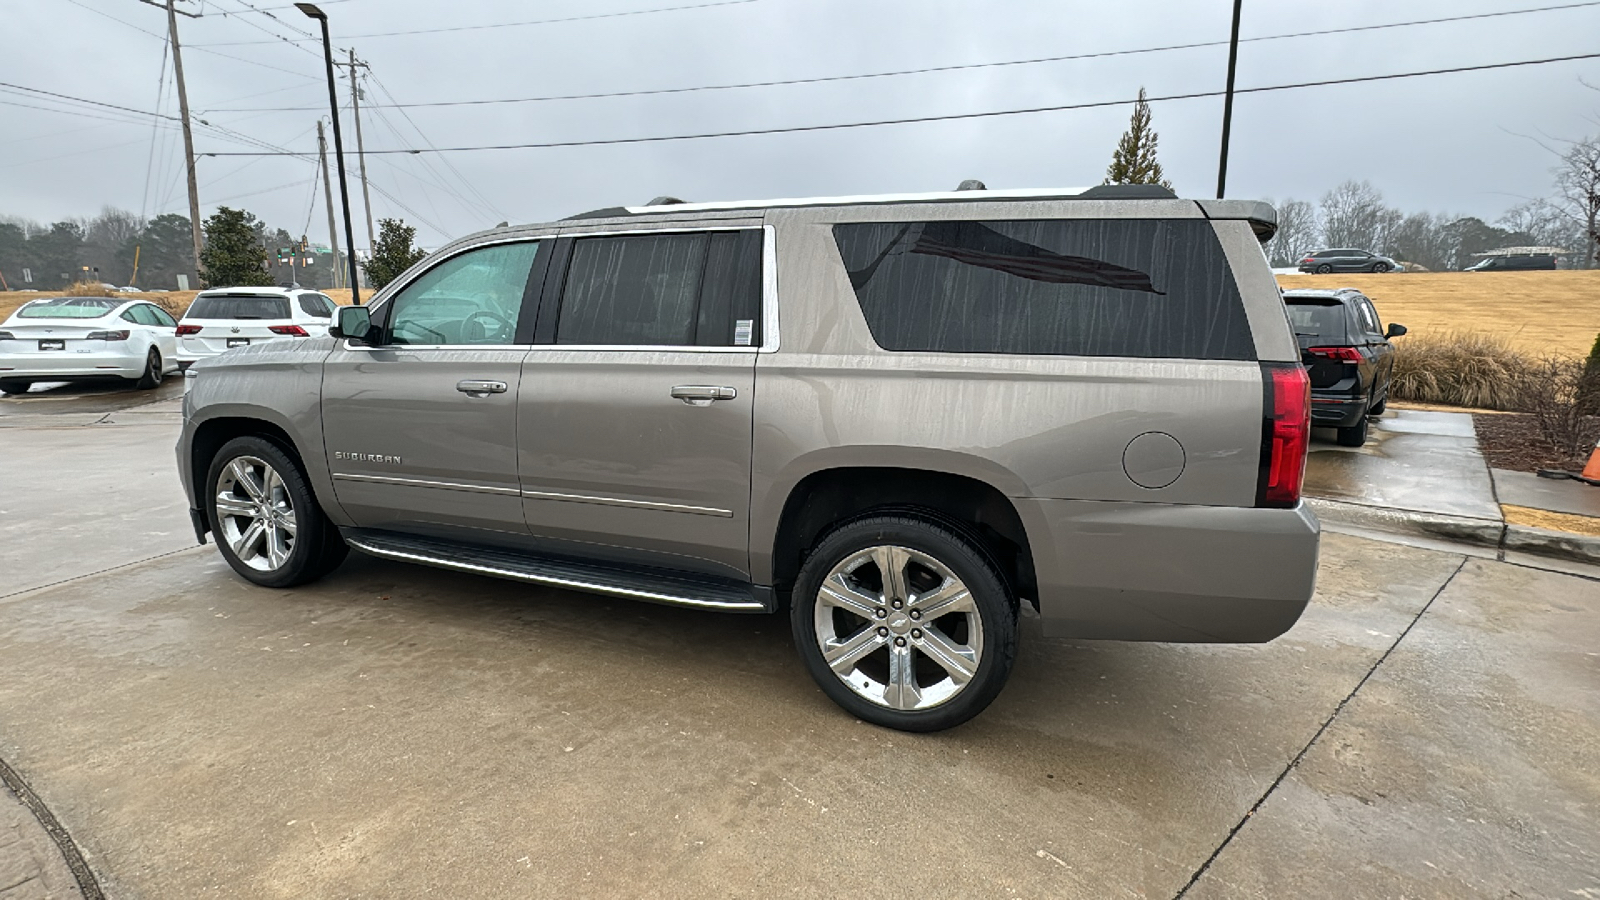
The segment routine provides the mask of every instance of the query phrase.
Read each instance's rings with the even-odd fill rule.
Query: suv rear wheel
[[[277,446],[258,436],[237,437],[224,445],[211,462],[205,482],[206,512],[222,555],[237,573],[257,585],[281,588],[309,582],[329,572],[342,561],[348,550],[333,524],[327,520],[297,464]]]
[[[800,570],[791,605],[791,623],[799,653],[814,679],[829,697],[858,718],[885,727],[918,732],[941,730],[963,723],[986,708],[1005,684],[1015,657],[1017,642],[1017,608],[999,573],[976,546],[939,524],[902,516],[882,516],[858,520],[837,528],[819,542]]]
[[[32,381],[20,380],[4,380],[0,382],[0,393],[16,395],[27,392],[32,385]]]
[[[1340,446],[1359,447],[1366,443],[1368,436],[1369,416],[1363,415],[1357,423],[1348,427],[1341,427],[1336,430],[1336,441]]]
[[[1333,272],[1333,266],[1330,264],[1324,263],[1316,266],[1314,271],[1318,274],[1327,274]]]

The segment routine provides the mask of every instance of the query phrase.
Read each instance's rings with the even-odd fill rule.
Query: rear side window
[[[298,303],[302,311],[313,317],[320,318],[330,318],[333,312],[323,304],[323,300],[319,294],[299,294]]]
[[[185,319],[236,319],[247,320],[270,319],[287,319],[291,317],[289,303],[287,297],[272,295],[199,295],[185,314]]]
[[[557,344],[649,346],[759,346],[761,235],[757,229],[726,232],[614,236],[574,239],[554,337]]]
[[[1203,220],[1085,220],[967,221],[844,224],[833,226],[840,254],[875,341],[886,350],[903,351],[1255,360],[1254,346],[1236,284],[1211,224]]]
[[[166,311],[154,306],[146,306],[150,314],[155,320],[157,324],[163,327],[175,327],[177,323]]]

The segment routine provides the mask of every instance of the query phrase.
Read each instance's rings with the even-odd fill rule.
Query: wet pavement
[[[918,737],[869,727],[839,712],[805,676],[781,618],[707,614],[490,580],[355,555],[324,582],[287,592],[255,588],[236,577],[211,547],[193,547],[171,463],[177,404],[113,410],[102,425],[21,425],[3,431],[0,618],[0,752],[67,828],[109,897],[502,896],[1184,896],[1600,896],[1600,758],[1600,583],[1427,549],[1326,534],[1316,598],[1294,630],[1265,646],[1152,645],[1046,639],[1028,615],[1013,681],[985,715],[955,731]]]
[[[1393,409],[1372,423],[1368,444],[1359,448],[1343,447],[1323,438],[1324,430],[1315,428],[1307,465],[1305,494],[1321,498],[1383,508],[1498,521],[1501,517],[1487,465],[1478,448],[1470,414]]]

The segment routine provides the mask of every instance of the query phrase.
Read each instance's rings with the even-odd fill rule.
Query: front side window
[[[886,350],[899,351],[1254,360],[1254,347],[1240,295],[1211,223],[1201,220],[1081,220],[959,221],[839,224],[833,227],[839,252],[875,342]]]
[[[760,346],[761,234],[757,229],[720,232],[588,237],[574,239],[554,338],[557,344],[652,346]]]
[[[481,247],[454,256],[433,267],[400,291],[390,303],[389,342],[404,345],[501,345],[513,343],[528,281],[540,242],[530,241]]]

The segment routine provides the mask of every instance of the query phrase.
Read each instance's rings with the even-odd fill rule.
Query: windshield
[[[288,299],[282,296],[266,295],[200,295],[193,303],[183,318],[187,319],[230,319],[241,320],[286,319],[291,317]]]
[[[1345,317],[1342,305],[1336,301],[1315,301],[1286,298],[1289,318],[1301,346],[1313,346],[1320,341],[1342,343],[1346,338]]]
[[[80,318],[85,319],[102,317],[126,301],[112,298],[57,298],[46,300],[36,301],[22,308],[17,314],[19,318]]]

